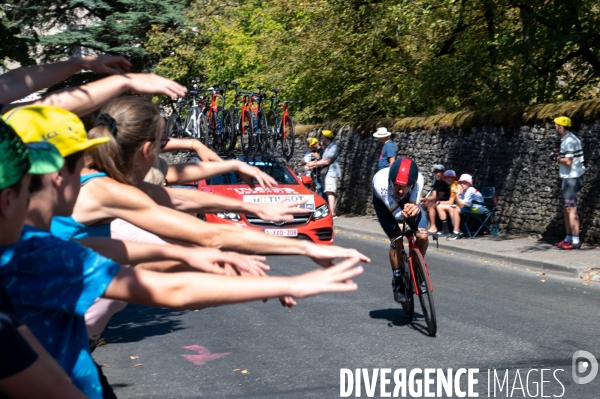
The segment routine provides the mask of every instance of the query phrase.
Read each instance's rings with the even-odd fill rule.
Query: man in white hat
[[[390,140],[391,134],[385,127],[380,127],[373,135],[373,137],[377,138],[379,142],[383,143],[383,147],[379,157],[378,164],[378,171],[385,168],[389,167],[395,161],[397,153],[394,143]]]

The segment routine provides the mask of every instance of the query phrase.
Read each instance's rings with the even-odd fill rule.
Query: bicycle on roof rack
[[[202,113],[202,102],[204,98],[199,92],[195,84],[194,89],[190,90],[187,95],[177,100],[177,109],[169,118],[165,127],[165,133],[167,137],[178,138],[193,138],[206,143],[208,131],[205,119]],[[181,118],[185,114],[183,122]]]
[[[233,118],[229,110],[225,109],[226,99],[226,89],[221,89],[218,85],[214,85],[202,91],[208,92],[209,96],[203,104],[203,114],[206,120],[207,132],[205,145],[220,154],[225,154],[232,150],[235,144],[235,130]],[[221,105],[217,105],[220,99]]]
[[[271,104],[269,112],[267,114],[267,123],[269,130],[269,139],[272,144],[273,149],[277,149],[279,142],[282,156],[288,161],[293,155],[295,140],[295,129],[293,120],[289,114],[289,105],[296,104],[300,104],[300,110],[302,110],[304,105],[302,100],[298,101],[281,101],[278,96],[280,90],[272,88],[273,95],[270,99]],[[284,110],[280,117],[279,106]]]

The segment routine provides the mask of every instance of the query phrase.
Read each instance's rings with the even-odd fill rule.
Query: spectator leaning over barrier
[[[390,138],[392,134],[384,127],[380,127],[373,135],[373,137],[377,138],[380,143],[383,143],[383,147],[380,154],[378,162],[378,170],[380,170],[389,167],[395,161],[397,153],[395,146],[393,142]]]
[[[435,202],[436,206],[436,211],[439,217],[442,224],[442,230],[441,235],[447,236],[450,234],[448,225],[447,220],[447,213],[451,206],[454,205],[455,201],[458,184],[456,180],[457,176],[454,170],[449,169],[444,172],[443,177],[444,182],[449,186],[450,193],[449,198],[443,200],[439,200]]]
[[[422,206],[427,209],[430,226],[428,232],[433,233],[437,233],[436,218],[436,207],[439,202],[443,200],[447,200],[449,197],[449,193],[450,189],[448,184],[443,180],[443,176],[445,169],[444,165],[438,164],[433,166],[432,170],[434,178],[431,190],[425,198],[421,199]]]
[[[562,205],[566,234],[565,239],[557,244],[558,248],[565,250],[578,249],[582,246],[579,237],[579,229],[580,225],[577,210],[577,203],[578,193],[583,185],[583,175],[585,172],[584,159],[582,147],[580,140],[571,132],[571,119],[565,116],[561,116],[554,119],[556,131],[561,138],[560,154],[550,153],[550,160],[559,162],[559,175],[562,180],[563,206]]]
[[[337,217],[336,213],[337,193],[338,184],[341,177],[341,171],[339,163],[337,159],[339,155],[339,150],[337,144],[333,141],[334,137],[334,133],[329,130],[323,130],[322,133],[323,137],[323,141],[325,148],[321,160],[313,161],[308,164],[309,168],[321,167],[320,178],[333,218]]]
[[[4,284],[0,281],[0,358],[0,397],[5,398],[7,394],[12,398],[38,398],[83,399],[87,397],[73,385],[65,372],[42,346],[29,329],[22,321],[9,296]],[[0,254],[3,247],[18,242],[22,226],[20,222],[27,210],[29,195],[29,182],[32,174],[44,174],[57,172],[63,166],[64,161],[57,149],[48,143],[33,143],[26,147],[14,131],[0,120],[0,151],[2,155],[0,162],[0,243]]]
[[[455,240],[461,237],[460,228],[461,215],[465,214],[468,211],[479,213],[484,213],[486,210],[485,206],[473,202],[475,201],[483,204],[483,197],[481,193],[472,186],[472,177],[468,174],[462,174],[458,181],[458,186],[455,190],[456,197],[455,198],[455,205],[450,206],[449,211],[453,226],[453,232],[447,239]]]

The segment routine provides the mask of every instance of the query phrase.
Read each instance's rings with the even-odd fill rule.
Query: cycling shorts
[[[380,225],[389,238],[392,238],[399,229],[400,229],[399,224],[403,220],[398,221],[381,199],[374,195],[373,194],[372,199],[376,214]],[[419,229],[427,229],[427,219],[423,208],[419,203],[420,212],[415,218],[415,223]]]
[[[579,177],[575,178],[566,178],[562,179],[563,205],[567,207],[577,207],[578,192],[579,192],[583,185],[583,177]]]

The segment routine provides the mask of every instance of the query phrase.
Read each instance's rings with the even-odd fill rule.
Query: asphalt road
[[[290,313],[275,301],[189,311],[173,311],[130,305],[113,319],[104,335],[107,345],[100,347],[93,353],[120,398],[340,398],[340,369],[366,369],[371,379],[374,368],[391,368],[389,392],[395,387],[392,375],[398,369],[434,368],[455,373],[461,368],[479,368],[474,391],[482,397],[497,397],[542,397],[541,385],[544,397],[600,398],[600,375],[587,385],[575,384],[572,377],[572,354],[579,349],[600,357],[600,295],[599,284],[591,286],[578,281],[469,260],[433,248],[426,256],[435,290],[434,295],[438,318],[438,337],[432,338],[423,333],[425,324],[422,318],[409,324],[399,305],[393,301],[386,243],[379,239],[337,234],[336,244],[356,248],[373,259],[364,274],[357,279],[359,290],[353,293],[328,295],[302,300]],[[302,273],[316,267],[302,257],[269,257],[274,274],[286,275]],[[502,391],[494,382],[494,369],[500,382],[509,377]],[[460,381],[461,389],[466,389],[467,380],[464,375]],[[362,383],[360,397],[369,397]],[[380,381],[373,397],[380,397]],[[406,397],[418,397],[414,392],[406,391]],[[418,301],[415,312],[421,316]],[[541,369],[549,369],[542,378]],[[488,385],[488,369],[492,380]]]

